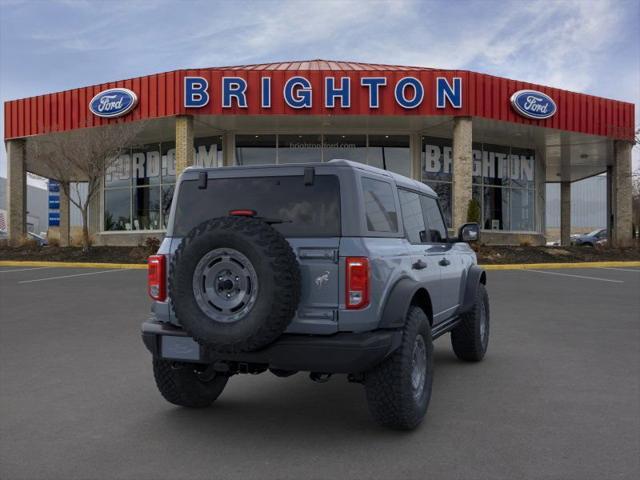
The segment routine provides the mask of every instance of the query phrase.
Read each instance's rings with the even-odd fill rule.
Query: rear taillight
[[[148,258],[148,293],[151,298],[157,301],[164,301],[166,298],[166,259],[164,255],[153,255]]]
[[[366,307],[369,303],[369,260],[365,257],[346,257],[346,294],[345,303],[347,309],[358,309]]]

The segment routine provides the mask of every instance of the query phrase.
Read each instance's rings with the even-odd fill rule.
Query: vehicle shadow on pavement
[[[153,427],[154,431],[161,425],[167,436],[175,435],[177,429],[181,435],[199,438],[214,437],[219,438],[221,431],[233,431],[233,437],[242,442],[242,437],[254,435],[258,432],[276,443],[289,444],[292,436],[317,434],[316,441],[325,438],[329,441],[334,434],[344,435],[346,430],[353,439],[372,434],[381,437],[404,435],[408,433],[386,429],[377,425],[369,415],[364,388],[360,385],[348,383],[345,375],[335,375],[327,384],[315,384],[308,379],[306,373],[301,372],[289,378],[277,378],[267,373],[257,376],[237,376],[230,379],[226,390],[212,407],[203,409],[187,409],[165,404],[163,408],[154,409]],[[455,376],[452,372],[457,368],[464,368],[465,364],[456,359],[451,351],[443,349],[434,351],[436,367],[436,384],[448,384],[447,377],[452,381]],[[429,414],[427,414],[422,428],[429,428]],[[438,395],[438,390],[434,388],[434,395]]]

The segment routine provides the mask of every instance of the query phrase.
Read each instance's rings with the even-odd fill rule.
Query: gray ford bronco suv
[[[172,202],[167,233],[157,254],[149,258],[148,289],[153,301],[151,318],[142,325],[142,340],[153,356],[153,368],[157,387],[168,402],[185,407],[207,407],[216,400],[233,374],[270,372],[282,378],[306,370],[313,381],[324,382],[333,374],[347,374],[350,381],[364,384],[371,415],[383,425],[401,429],[415,428],[425,415],[431,395],[433,371],[433,340],[450,331],[453,350],[462,361],[480,361],[486,353],[489,334],[489,309],[485,272],[477,266],[475,254],[466,242],[478,240],[478,224],[464,224],[455,238],[449,238],[435,192],[420,182],[376,168],[344,160],[334,160],[326,163],[217,168],[189,168],[181,175]]]

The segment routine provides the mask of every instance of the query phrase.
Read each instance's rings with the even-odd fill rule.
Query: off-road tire
[[[431,396],[433,372],[433,348],[430,325],[427,316],[422,309],[416,306],[411,306],[407,315],[402,337],[402,342],[399,348],[374,369],[365,374],[365,389],[370,413],[377,422],[384,426],[396,429],[409,430],[414,428],[420,424],[426,413]],[[426,350],[426,371],[422,393],[419,398],[415,399],[412,384],[412,370],[414,346],[418,335],[422,336]]]
[[[454,353],[460,359],[465,361],[474,362],[481,361],[484,357],[488,347],[490,328],[489,299],[485,286],[480,283],[477,288],[475,301],[472,310],[462,315],[461,322],[451,332],[451,342]],[[484,335],[481,327],[482,319],[482,309],[484,305],[485,321]]]
[[[218,352],[240,352],[257,350],[270,344],[284,332],[295,314],[301,296],[301,286],[299,266],[295,255],[286,239],[276,230],[262,220],[246,217],[221,217],[204,222],[196,227],[185,237],[176,251],[171,264],[169,279],[169,290],[176,316],[185,331],[199,343]],[[193,289],[193,275],[198,262],[208,253],[217,248],[232,248],[246,256],[255,270],[258,279],[257,298],[248,314],[239,320],[229,323],[215,321],[198,306]]]
[[[204,408],[210,406],[219,396],[225,387],[228,380],[228,376],[218,376],[207,382],[201,380],[196,371],[197,366],[193,364],[175,362],[159,359],[153,359],[153,366],[154,376],[158,390],[167,401],[176,405],[191,408]]]

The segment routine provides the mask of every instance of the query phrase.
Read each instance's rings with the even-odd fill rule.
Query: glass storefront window
[[[277,152],[278,164],[322,162],[322,136],[314,134],[312,135],[278,135],[278,150]]]
[[[533,190],[515,189],[511,189],[510,204],[510,230],[517,231],[530,231],[534,229],[535,225],[533,214],[535,210],[534,208],[535,196]]]
[[[535,151],[530,149],[512,148],[510,155],[510,184],[512,187],[531,188],[531,189],[535,188],[534,178],[535,166]]]
[[[366,164],[367,160],[366,135],[325,135],[323,145],[323,160],[326,162],[335,159],[344,159]]]
[[[452,153],[451,140],[447,139],[434,138],[430,137],[423,137],[422,142],[422,177],[423,181],[441,181],[452,182]]]
[[[159,185],[161,177],[161,155],[160,144],[149,145],[134,147],[131,152],[132,168],[132,178],[134,186]]]
[[[107,188],[129,186],[131,181],[131,154],[129,150],[126,150],[119,155],[106,169],[105,181],[105,185]]]
[[[276,135],[236,135],[235,140],[235,145],[236,163],[239,165],[251,165],[272,164],[276,163]]]
[[[175,183],[175,163],[176,159],[175,142],[163,142],[161,145],[161,167],[162,183]]]
[[[484,206],[483,227],[487,230],[509,230],[508,219],[508,207],[509,189],[498,187],[484,187],[484,191],[483,202]]]
[[[411,178],[411,165],[410,142],[409,136],[405,135],[369,135],[369,148],[368,163],[373,166],[394,172]]]
[[[219,167],[223,165],[222,150],[222,136],[214,136],[210,137],[206,137],[197,139],[194,141],[195,151],[195,165],[209,168],[214,167]]]
[[[472,172],[472,197],[478,201],[481,207],[481,223],[483,229],[492,230],[535,231],[535,169],[536,163],[535,150],[479,143],[472,143],[472,157],[473,161]],[[440,196],[448,226],[451,227],[450,207],[451,209],[452,153],[450,139],[422,137],[422,181],[435,189]]]
[[[483,144],[482,167],[482,176],[484,185],[504,186],[508,186],[509,182],[509,162],[510,148],[503,146]]]
[[[160,187],[139,187],[133,189],[133,220],[132,224],[133,230],[156,230],[160,228]]]
[[[105,190],[104,202],[105,206],[104,211],[104,230],[108,231],[121,230],[131,230],[131,220],[130,216],[131,198],[131,188],[120,188],[118,189],[109,189]]]

